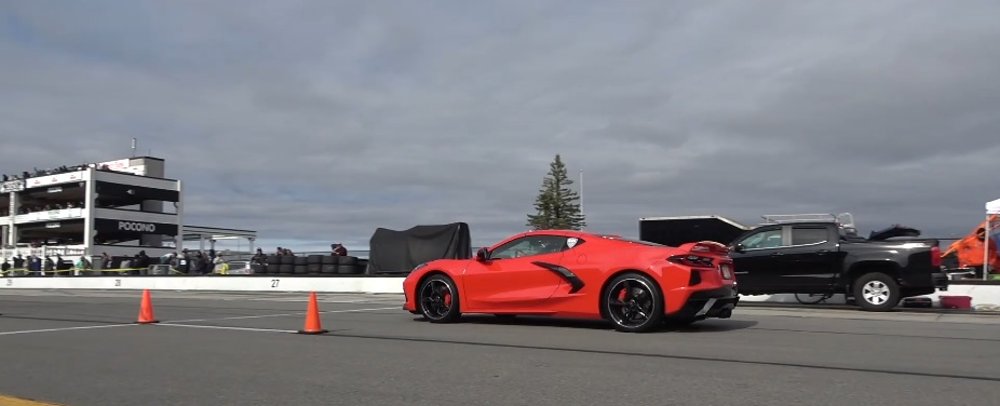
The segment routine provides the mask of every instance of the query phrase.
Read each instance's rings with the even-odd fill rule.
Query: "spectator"
[[[340,243],[334,243],[336,244],[331,244],[332,254],[334,256],[347,256],[348,252],[346,248]]]
[[[56,254],[55,266],[57,271],[70,270],[72,267],[72,262],[67,263],[61,255],[62,254]],[[57,272],[57,274],[63,274],[63,272]]]
[[[45,256],[44,261],[43,269],[42,270],[53,275],[55,275],[54,269],[55,270],[56,269],[55,264],[55,263],[51,258],[50,256]],[[45,273],[42,274],[45,275]]]
[[[213,259],[214,264],[214,268],[212,273],[216,273],[224,275],[227,275],[229,270],[229,266],[228,262],[223,259],[222,256],[218,256]]]
[[[29,263],[28,268],[31,273],[40,275],[44,275],[42,272],[42,260],[39,256],[29,255],[28,259]]]
[[[91,270],[92,268],[90,261],[84,256],[81,256],[75,265],[76,275],[80,275],[82,271]]]
[[[251,261],[254,263],[260,264],[264,264],[266,261],[266,255],[263,253],[261,248],[257,248],[255,255],[252,257]]]
[[[189,274],[201,274],[202,272],[203,256],[201,251],[196,251],[190,259],[189,266]]]
[[[177,263],[175,267],[179,272],[186,274],[190,272],[190,255],[187,249],[183,249],[180,255],[177,259]]]
[[[112,265],[112,260],[110,256],[106,252],[102,252],[102,253],[99,259],[99,266],[95,267],[97,269],[111,269]],[[108,275],[108,273],[101,272],[104,275]]]
[[[213,262],[216,257],[209,256],[208,254],[203,256],[204,259],[202,265],[202,273],[209,274],[213,272],[214,266]]]

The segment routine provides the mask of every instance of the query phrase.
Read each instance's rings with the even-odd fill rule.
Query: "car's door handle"
[[[783,256],[784,254],[780,252],[776,252],[769,255],[772,257],[776,257]]]
[[[831,250],[823,249],[816,252],[818,253],[816,254],[821,255],[825,255],[829,253],[830,251]]]

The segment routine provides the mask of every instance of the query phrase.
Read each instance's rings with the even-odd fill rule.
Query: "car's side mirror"
[[[489,252],[487,248],[483,247],[479,249],[478,249],[476,253],[476,260],[482,262],[486,262],[489,258]]]
[[[743,253],[745,250],[745,248],[743,244],[737,244],[733,247],[733,251],[739,253]]]

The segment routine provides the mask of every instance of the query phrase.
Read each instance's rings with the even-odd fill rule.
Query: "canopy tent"
[[[1000,215],[1000,198],[986,203],[985,206],[987,219],[985,223],[985,238],[984,245],[988,248],[990,244],[991,224],[991,217],[998,215]],[[984,263],[983,278],[985,281],[988,277],[989,271],[987,270],[989,262],[989,249],[983,249],[984,257]]]
[[[1000,214],[1000,199],[998,199],[986,203],[985,206],[987,214]]]

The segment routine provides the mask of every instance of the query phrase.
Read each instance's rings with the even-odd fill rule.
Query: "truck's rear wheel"
[[[886,274],[878,272],[864,274],[853,282],[853,292],[856,303],[864,310],[873,311],[887,311],[892,309],[899,303],[901,299],[899,286],[893,278]]]

